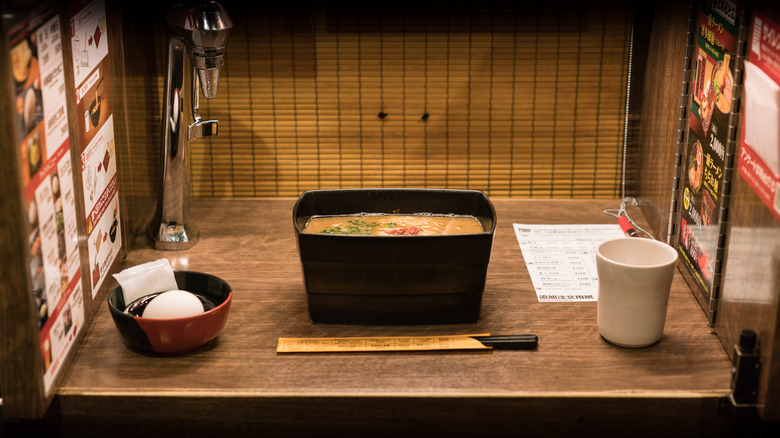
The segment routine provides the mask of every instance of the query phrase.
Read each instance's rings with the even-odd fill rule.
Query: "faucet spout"
[[[216,97],[218,88],[220,73],[223,63],[223,56],[222,51],[216,52],[209,54],[202,48],[193,51],[193,63],[196,74],[204,96],[208,99]]]
[[[198,81],[193,81],[192,94],[192,110],[193,122],[188,127],[188,140],[193,141],[198,138],[217,135],[219,122],[216,120],[202,120],[199,111],[199,102]]]

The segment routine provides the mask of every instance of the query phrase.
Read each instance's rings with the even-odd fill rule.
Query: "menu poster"
[[[93,0],[83,5],[79,2],[71,2],[72,6],[80,8],[70,13],[70,34],[73,51],[73,64],[76,95],[77,121],[84,199],[86,228],[88,241],[90,279],[93,299],[109,273],[109,269],[120,252],[122,244],[122,234],[119,229],[121,221],[120,215],[113,114],[113,99],[111,95],[111,79],[108,43],[108,32],[104,0]]]
[[[20,159],[19,166],[27,215],[27,229],[30,257],[30,282],[36,308],[40,346],[42,354],[44,387],[47,394],[51,391],[53,382],[79,331],[83,327],[84,315],[73,171],[71,160],[61,38],[60,19],[53,6],[47,6],[9,29],[11,65],[16,106],[16,136]]]
[[[780,25],[756,10],[752,18],[751,45],[745,65],[745,106],[738,158],[738,172],[775,216],[780,220],[780,140]]]
[[[699,7],[697,40],[692,82],[692,100],[686,151],[683,160],[682,192],[678,250],[690,276],[703,294],[711,300],[715,277],[719,275],[718,256],[718,242],[721,231],[721,209],[725,207],[724,186],[732,152],[728,150],[730,119],[735,86],[734,73],[737,60],[737,36],[739,25],[740,3],[728,1],[701,1]]]

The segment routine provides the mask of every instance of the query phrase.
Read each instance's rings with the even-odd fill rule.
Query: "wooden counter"
[[[128,350],[122,343],[105,306],[100,308],[46,418],[66,435],[85,436],[110,430],[120,436],[260,435],[269,436],[472,436],[480,434],[522,436],[583,435],[622,431],[633,436],[715,436],[728,433],[729,419],[717,415],[717,400],[729,393],[731,363],[698,304],[679,273],[673,282],[665,334],[659,345],[637,350],[616,347],[601,339],[596,328],[596,302],[539,303],[512,228],[512,223],[615,223],[601,211],[619,206],[618,200],[492,200],[497,211],[498,225],[484,293],[481,320],[476,324],[436,326],[372,327],[312,324],[309,320],[292,223],[293,199],[261,199],[257,200],[195,200],[193,214],[201,228],[201,241],[188,252],[158,252],[146,246],[131,248],[125,267],[167,256],[175,268],[209,272],[227,280],[234,289],[234,299],[227,325],[215,342],[195,354],[172,358],[150,357]],[[536,333],[540,340],[536,351],[512,351],[297,354],[281,355],[274,352],[278,337],[444,334],[479,332],[498,334]],[[644,225],[638,208],[630,213]]]

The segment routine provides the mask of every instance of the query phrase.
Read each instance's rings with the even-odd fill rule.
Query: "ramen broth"
[[[475,216],[454,215],[412,214],[408,215],[392,214],[357,214],[342,216],[312,216],[305,225],[303,232],[314,233],[360,235],[424,235],[481,233],[485,231],[480,221]]]

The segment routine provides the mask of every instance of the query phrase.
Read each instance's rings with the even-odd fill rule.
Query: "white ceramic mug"
[[[624,347],[639,348],[649,346],[660,340],[664,329],[669,293],[676,268],[677,251],[669,245],[655,240],[635,237],[625,237],[602,242],[596,249],[599,291],[597,307],[597,316],[599,332],[603,338],[612,343]]]

